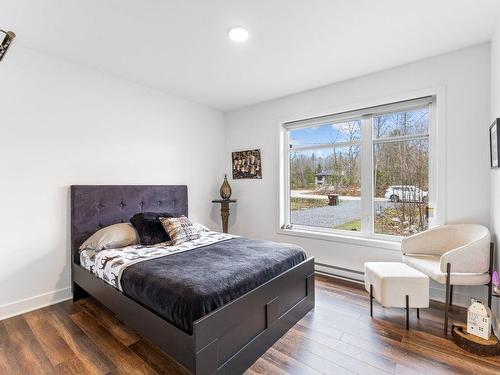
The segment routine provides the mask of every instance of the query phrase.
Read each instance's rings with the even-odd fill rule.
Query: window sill
[[[276,234],[283,235],[288,235],[306,238],[336,242],[345,243],[360,246],[373,247],[387,250],[400,252],[401,246],[401,239],[397,237],[393,240],[384,240],[359,236],[352,236],[333,233],[328,233],[310,230],[298,229],[283,229],[279,228]]]

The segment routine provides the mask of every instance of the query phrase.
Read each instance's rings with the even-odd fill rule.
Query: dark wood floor
[[[404,330],[404,311],[399,309],[384,309],[376,305],[373,320],[369,318],[367,293],[357,285],[317,276],[316,307],[259,359],[246,373],[251,374],[475,374],[500,374],[500,357],[490,358],[477,357],[456,347],[451,340],[442,336],[442,305],[434,302],[430,309],[422,310],[420,320],[416,320],[416,313],[412,312],[411,320],[412,328],[409,332]],[[0,322],[0,374],[186,374],[189,373],[147,341],[140,337],[114,318],[112,314],[92,299],[85,299],[75,303],[69,301],[9,319]],[[465,321],[465,309],[453,307],[451,316],[452,320]]]

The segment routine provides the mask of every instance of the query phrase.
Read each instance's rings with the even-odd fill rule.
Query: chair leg
[[[410,296],[406,295],[406,330],[409,330],[409,297]]]
[[[417,319],[420,319],[420,310],[421,309],[417,308]]]
[[[491,280],[490,283],[488,285],[488,306],[491,310],[492,300],[492,296],[493,290]]]
[[[489,283],[487,284],[488,288],[488,307],[491,308],[492,300],[492,292],[493,294],[492,285],[493,266],[494,256],[494,244],[492,241],[490,244],[490,255],[489,270],[490,280],[489,278]]]
[[[445,308],[444,329],[444,335],[447,336],[448,330],[448,315],[449,305],[448,300],[449,302],[450,284],[451,264],[447,262],[446,288],[445,293]]]
[[[373,286],[374,285],[370,284],[370,316],[373,317]]]
[[[453,285],[450,285],[450,293],[449,302],[449,306],[452,306],[453,294]]]

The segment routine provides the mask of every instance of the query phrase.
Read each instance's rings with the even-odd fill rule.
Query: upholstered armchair
[[[490,241],[490,234],[488,229],[484,226],[472,224],[457,224],[455,225],[444,225],[403,239],[401,248],[403,255],[403,262],[427,275],[438,283],[446,285],[445,300],[445,311],[444,334],[448,333],[448,308],[452,303],[453,285],[488,285],[488,306],[491,306],[491,277],[493,261],[493,245]]]

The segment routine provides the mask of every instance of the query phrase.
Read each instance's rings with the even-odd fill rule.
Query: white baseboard
[[[350,270],[349,269],[333,266],[328,265],[320,263],[315,263],[315,270],[316,272],[324,275],[342,279],[348,281],[359,283],[364,283],[364,277],[362,272]]]
[[[471,297],[474,296],[458,293],[454,290],[452,303],[456,306],[460,306],[466,308],[470,306]],[[435,301],[444,302],[445,298],[445,286],[440,288],[432,287],[430,289],[430,299]]]
[[[315,273],[315,274],[320,275],[326,276],[326,277],[334,279],[341,280],[356,284],[364,285],[365,284],[361,281],[360,281],[343,276],[335,274],[325,272],[316,270]]]
[[[18,315],[41,308],[67,300],[72,298],[71,287],[61,289],[36,296],[17,301],[2,305],[0,305],[0,320],[6,319]]]

